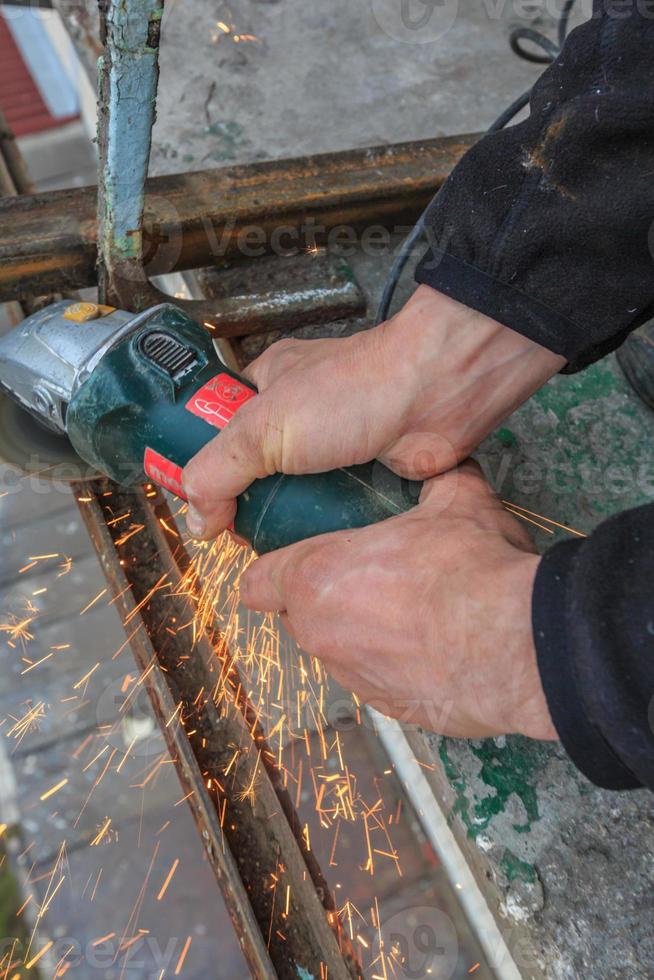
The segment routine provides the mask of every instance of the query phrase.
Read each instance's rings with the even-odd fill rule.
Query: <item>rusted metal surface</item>
[[[116,3],[111,0],[100,0],[101,39],[104,49],[98,63],[98,141],[100,181],[98,187],[98,286],[107,302],[117,307],[127,307],[137,312],[156,302],[143,264],[142,223],[145,189],[155,117],[159,69],[158,53],[164,0],[132,0],[128,3]]]
[[[147,276],[211,265],[245,254],[275,251],[285,254],[325,242],[340,226],[358,232],[375,224],[398,229],[412,222],[477,137],[460,136],[254,164],[154,178],[147,181],[143,232],[144,268]],[[96,189],[92,187],[57,191],[0,201],[0,300],[94,285],[97,281]]]
[[[75,489],[80,510],[110,588],[119,597],[117,604],[122,620],[129,623],[130,648],[145,680],[145,684],[185,795],[201,835],[207,858],[222,889],[228,911],[237,930],[246,960],[254,977],[273,978],[275,974],[230,847],[223,840],[215,801],[207,789],[200,767],[181,723],[168,724],[183,696],[174,682],[179,665],[174,664],[171,678],[163,674],[162,666],[167,669],[156,647],[162,627],[174,613],[173,601],[168,602],[162,611],[160,602],[150,602],[136,615],[136,607],[150,587],[146,557],[154,558],[155,575],[175,572],[171,564],[165,569],[162,553],[156,552],[149,526],[145,535],[141,534],[138,549],[118,549],[106,523],[106,512],[127,503],[137,520],[141,511],[147,514],[148,526],[152,521],[152,512],[140,493],[119,492],[106,481],[97,481]],[[180,651],[171,643],[168,650],[176,660]],[[193,652],[194,663],[200,655]],[[171,583],[166,592],[174,588]]]
[[[239,679],[219,638],[200,634],[194,641],[192,629],[177,630],[176,625],[188,622],[194,604],[182,582],[182,567],[188,560],[173,529],[175,522],[160,496],[154,506],[142,490],[125,491],[103,480],[78,487],[80,508],[118,607],[153,704],[211,864],[221,888],[254,977],[294,978],[305,973],[318,978],[325,969],[329,977],[349,980],[359,974],[356,962],[343,936],[340,950],[335,907],[316,864],[298,842],[299,828],[291,829],[294,813],[263,737],[252,720],[248,704],[238,695]],[[127,509],[143,530],[120,545],[118,526],[109,527],[106,522]],[[233,703],[216,708],[210,693],[227,671],[234,694]],[[288,884],[290,890],[289,911],[284,910]]]
[[[12,130],[5,116],[0,108],[0,206],[3,200],[18,199],[20,195],[32,193],[34,188]],[[23,296],[21,302],[15,301],[6,304],[6,309],[10,322],[17,323],[25,317],[53,300],[53,296],[41,296],[37,299],[31,296]]]

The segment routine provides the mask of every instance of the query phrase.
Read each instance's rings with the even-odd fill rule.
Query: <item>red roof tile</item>
[[[54,117],[50,112],[24,60],[5,19],[0,10],[0,105],[14,134],[20,136],[39,132],[59,126],[77,117]]]

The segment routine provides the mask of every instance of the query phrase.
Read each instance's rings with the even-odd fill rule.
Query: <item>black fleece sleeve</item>
[[[539,565],[533,596],[533,624],[540,674],[554,724],[565,747],[575,764],[595,783],[608,789],[628,789],[643,785],[654,788],[654,503],[615,516],[600,526],[588,540],[564,542],[548,551]]]
[[[427,217],[428,251],[418,266],[416,278],[566,357],[575,371],[618,346],[628,333],[654,314],[654,1],[605,0],[594,4],[593,18],[571,34],[560,56],[534,88],[528,120],[482,139],[465,157],[441,190]],[[533,624],[540,674],[555,726],[571,758],[594,783],[609,788],[654,787],[654,504],[609,519],[587,540],[560,544],[545,555],[538,570],[533,597]]]
[[[438,195],[426,218],[430,247],[417,268],[416,279],[480,311],[567,358],[571,369],[582,367],[618,346],[629,332],[654,314],[654,48],[654,0],[596,0],[592,18],[570,34],[558,59],[536,82],[527,121],[485,137],[466,154]]]

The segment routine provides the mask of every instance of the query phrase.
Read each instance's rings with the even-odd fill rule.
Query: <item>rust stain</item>
[[[562,197],[572,201],[576,200],[575,195],[559,182],[554,179],[550,173],[554,160],[554,153],[557,144],[566,129],[569,119],[567,114],[563,113],[547,127],[541,140],[532,148],[527,150],[522,164],[526,170],[538,170],[548,188],[552,189]]]

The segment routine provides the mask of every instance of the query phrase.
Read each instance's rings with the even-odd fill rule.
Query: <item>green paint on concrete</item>
[[[452,740],[444,737],[440,743],[439,752],[447,777],[458,795],[449,819],[458,814],[465,825],[469,837],[473,838],[486,829],[495,816],[504,812],[510,798],[515,795],[522,803],[526,813],[526,822],[512,825],[517,833],[526,833],[531,830],[532,824],[540,818],[537,799],[536,786],[540,773],[547,760],[547,752],[542,746],[525,738],[517,737],[507,738],[505,744],[499,745],[492,739],[481,742],[469,743],[469,749],[481,763],[479,778],[489,789],[488,794],[471,801],[466,780],[459,768],[451,759],[448,751]]]
[[[217,121],[205,127],[202,133],[203,138],[216,137],[217,147],[211,150],[204,159],[210,159],[218,162],[236,158],[237,150],[243,139],[243,127],[234,120],[227,121]]]
[[[546,385],[533,396],[533,401],[546,411],[552,410],[561,421],[565,420],[568,411],[585,402],[604,398],[612,394],[624,392],[624,387],[615,371],[610,369],[606,363],[599,362],[578,375],[565,377],[564,384]]]
[[[610,357],[576,375],[555,377],[485,442],[476,455],[499,495],[531,511],[589,533],[597,523],[616,512],[654,499],[654,458],[653,447],[654,415],[631,392],[614,358]],[[563,529],[555,526],[551,535],[531,524],[528,528],[540,551],[571,536]]]
[[[511,448],[516,447],[518,441],[514,433],[509,428],[501,428],[496,432],[497,437],[504,448]]]
[[[521,880],[529,884],[533,884],[537,878],[536,870],[533,865],[518,858],[511,850],[507,848],[504,853],[499,865],[500,869],[510,883],[516,880]]]

